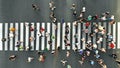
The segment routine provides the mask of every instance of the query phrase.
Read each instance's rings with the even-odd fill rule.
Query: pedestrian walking
[[[80,12],[85,13],[86,11],[86,7],[82,7],[82,11]]]
[[[70,52],[68,50],[66,53],[66,57],[69,57],[70,56]]]
[[[68,63],[67,68],[72,68],[71,65],[70,66]]]
[[[45,60],[45,55],[43,54],[41,54],[38,59],[40,62],[44,62]]]
[[[15,55],[11,55],[9,58],[10,62],[11,61],[17,60],[16,59],[17,56]]]
[[[81,61],[78,61],[82,66],[84,62],[80,60]]]
[[[61,59],[61,63],[63,64],[64,67],[67,61],[63,59],[62,61]]]
[[[28,57],[27,60],[27,62],[31,62],[34,58],[32,57]]]
[[[36,4],[32,4],[33,11],[34,10],[39,10],[39,8]]]
[[[93,60],[90,60],[90,64],[93,66],[95,63]]]
[[[101,65],[101,68],[107,68],[107,65],[103,63],[99,65]]]
[[[5,38],[2,38],[1,41],[4,42],[8,39]]]

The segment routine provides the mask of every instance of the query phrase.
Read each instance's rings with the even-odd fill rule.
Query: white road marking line
[[[113,41],[116,42],[116,29],[117,31],[116,27],[116,23],[112,25],[113,27],[113,34],[112,32],[113,36]],[[115,49],[115,48],[114,47],[114,49]]]
[[[28,44],[29,46],[29,41],[28,43],[29,39],[29,26],[25,26],[26,30],[25,31],[25,47],[29,47]],[[25,24],[30,24],[26,22]]]
[[[37,25],[37,29],[36,38],[36,50],[39,50],[40,43],[39,42],[40,39],[38,38],[40,38],[38,34],[40,34],[40,23],[38,21]]]
[[[72,28],[73,26],[72,33],[72,48],[74,51],[75,48],[75,43],[76,45],[75,40],[74,34],[75,35],[76,34],[75,31],[76,30],[75,27],[74,23],[72,23]]]
[[[13,49],[13,38],[10,38],[10,46],[9,44],[10,47],[11,52]],[[10,23],[10,28],[13,27],[13,23]]]
[[[45,42],[44,44],[45,40],[45,37],[42,37],[41,40],[42,44],[41,45],[41,50],[44,50],[45,48]],[[46,29],[45,28],[45,23],[42,23],[42,28]],[[45,35],[45,31],[41,34],[44,35]]]
[[[65,45],[64,41],[65,31],[65,23],[63,23],[62,28],[62,50],[65,50]]]
[[[117,49],[120,49],[120,29],[119,31],[120,27],[120,22],[116,23],[119,25],[117,25],[118,29],[117,27],[118,31],[116,32],[118,32],[117,36],[118,34],[117,38],[118,36],[117,41]]]
[[[52,50],[55,50],[55,45],[56,47],[55,41],[56,36],[55,35],[55,26],[56,26],[53,22],[52,25],[52,34],[55,38],[53,39],[52,40]]]
[[[35,38],[32,42],[31,40],[31,44],[32,48],[31,50],[34,50],[34,40],[36,39],[34,36],[34,32],[36,31],[31,31],[31,37]],[[35,28],[34,23],[30,23],[33,25],[31,27],[34,29]]]
[[[60,29],[61,25],[61,23],[58,23],[57,26],[58,27],[57,30],[57,47],[59,47],[61,42],[60,41],[60,37],[61,31],[60,33],[61,29],[60,31],[61,27]]]
[[[16,47],[16,46],[18,39],[18,35],[19,35],[21,36],[20,37],[23,35],[21,31],[20,33],[21,34],[18,33],[18,28],[19,30],[20,28],[19,29],[18,27],[18,23],[15,23],[15,27],[16,29],[15,33],[17,36],[15,38],[15,51],[18,51],[18,47]],[[22,28],[21,25],[24,23],[20,23],[20,26],[22,31],[23,29],[22,30],[23,26]]]
[[[2,28],[3,30],[2,23],[0,23],[0,51],[3,50],[3,44],[1,40],[2,38],[3,33],[2,30],[3,32]]]
[[[8,40],[9,42],[8,37],[8,23],[5,23],[5,38],[7,38],[7,41],[3,42],[5,43],[5,51],[9,50],[8,49]]]
[[[50,50],[50,44],[49,46],[48,41],[50,41],[50,35],[47,37],[47,49]],[[48,31],[49,35],[51,30],[49,29],[51,28],[50,25],[51,27],[50,23],[47,23],[47,33]]]

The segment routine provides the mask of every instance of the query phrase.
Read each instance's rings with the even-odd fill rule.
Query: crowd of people
[[[83,6],[79,15],[76,10],[77,9],[76,4],[73,3],[70,8],[70,9],[72,12],[73,16],[77,17],[75,18],[77,19],[73,21],[75,22],[73,22],[75,27],[78,27],[78,23],[85,23],[84,27],[87,27],[81,31],[84,31],[81,33],[86,34],[89,36],[87,37],[94,38],[97,34],[97,40],[93,42],[97,42],[95,43],[94,43],[90,40],[86,40],[86,38],[81,38],[81,40],[83,43],[84,41],[86,46],[85,49],[80,49],[79,51],[78,46],[80,46],[77,40],[76,42],[74,52],[79,54],[81,56],[80,60],[77,61],[82,65],[83,65],[86,60],[91,54],[92,53],[94,53],[93,58],[95,58],[95,60],[92,59],[88,60],[92,66],[94,66],[96,62],[103,68],[107,68],[107,66],[103,59],[99,53],[101,51],[102,53],[106,53],[106,49],[104,48],[98,49],[98,45],[105,40],[102,39],[107,39],[108,44],[107,44],[112,50],[115,46],[115,40],[114,42],[112,33],[107,33],[107,31],[105,27],[101,25],[100,25],[97,23],[92,23],[92,21],[98,21],[96,22],[100,21],[103,22],[105,21],[111,25],[115,24],[116,23],[114,17],[114,15],[110,15],[110,12],[106,11],[108,12],[103,13],[100,15],[97,14],[93,15],[89,15],[86,17],[84,16],[86,12],[86,8],[87,7]],[[57,17],[55,15],[55,10],[57,7],[55,5],[54,1],[50,1],[49,5],[50,11],[50,18],[52,22],[56,24],[56,22],[57,24]],[[41,37],[44,37],[44,35],[41,34],[44,32],[45,32],[45,38],[46,37],[50,36],[50,33],[47,32],[45,28],[41,27],[40,30],[37,30],[36,27],[31,24],[25,24],[26,27],[30,27],[30,31],[32,32],[33,31],[39,31],[39,34],[37,34]],[[69,32],[70,26],[68,25],[65,26],[65,31],[64,42],[66,47],[71,46],[69,36],[70,30]],[[25,49],[27,51],[31,49],[32,49],[32,47],[28,47],[24,48],[23,45],[20,44],[24,42],[25,41],[19,40],[16,45],[20,50],[24,50]],[[38,60],[41,62],[45,62],[46,55],[42,52],[38,51],[39,56]],[[15,32],[16,28],[15,27],[11,27],[10,30],[9,36],[10,38],[14,38],[16,36]],[[68,63],[67,67],[69,68],[73,68],[72,67],[67,60],[68,59],[63,59],[59,61],[64,65],[62,66],[66,66],[66,63]],[[11,55],[9,58],[9,60],[13,61],[18,57],[15,55]],[[32,4],[32,6],[34,10],[38,10],[40,9],[36,4]],[[27,62],[32,62],[34,59],[34,57],[28,57]],[[71,54],[70,51],[66,51],[66,57],[68,58],[70,55]],[[35,40],[35,37],[31,37],[29,38],[30,42],[31,42]],[[47,41],[50,46],[52,45],[53,40],[48,40],[50,41]],[[2,40],[0,41],[4,42],[8,39],[6,38],[2,38]],[[77,37],[78,39],[78,35],[77,32],[74,36],[78,41]],[[117,58],[117,55],[116,54],[112,54],[112,57]],[[55,51],[52,51],[51,54],[55,54],[56,53],[56,49]],[[64,23],[64,19],[61,19],[61,23]],[[92,27],[92,30],[90,31],[89,32],[89,27]],[[51,36],[51,38],[54,39],[55,37],[56,36]],[[57,50],[59,51],[60,50],[60,46]],[[56,29],[57,29],[57,25],[56,25]],[[80,16],[77,16],[78,15]]]

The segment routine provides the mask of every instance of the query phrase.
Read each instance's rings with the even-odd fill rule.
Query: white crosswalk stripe
[[[120,48],[120,36],[119,38],[120,34],[120,22],[118,22],[117,25],[118,29],[117,27],[118,32],[117,30],[118,33],[117,36],[117,48]]]
[[[58,26],[57,31],[57,47],[61,46],[60,45],[61,39],[60,40],[60,35],[61,31],[60,33],[61,25],[61,23],[58,23],[57,26]]]
[[[33,37],[34,39],[31,43],[31,45],[32,49],[30,50],[34,50],[34,41],[36,38],[35,39],[34,35],[35,30],[31,32],[31,37]],[[32,28],[35,29],[34,23],[30,23],[32,24]]]
[[[25,25],[25,30],[26,28],[25,33],[25,48],[28,48],[29,46],[29,41],[28,43],[29,39],[29,25],[28,27],[29,23],[26,22]]]
[[[52,37],[54,37],[54,39],[52,39],[52,50],[55,50],[55,46],[56,46],[55,42],[55,37],[56,38],[55,36],[55,32],[56,27],[55,24],[52,23]]]
[[[65,23],[63,23],[62,26],[62,50],[65,50],[65,45],[64,41],[65,31]]]
[[[73,22],[72,24],[72,28],[73,26],[72,33],[72,44],[73,42],[72,47],[73,51],[75,48],[75,43],[76,45],[75,40],[74,34],[75,36],[75,30],[76,28]]]
[[[22,22],[21,21],[20,26],[18,22],[16,23],[0,23],[0,51],[4,50],[7,51],[7,50],[14,51],[18,51],[18,47],[16,47],[18,41],[22,41],[24,42],[19,45],[22,46],[29,47],[29,42],[31,47],[32,45],[32,51],[35,50],[44,50],[46,48],[49,50],[55,50],[55,47],[59,47],[59,45],[62,49],[63,50],[71,50],[75,49],[75,47],[76,43],[78,44],[78,49],[85,49],[87,40],[86,42],[82,42],[81,41],[81,35],[83,39],[84,38],[88,40],[92,40],[89,36],[89,33],[93,32],[92,31],[91,26],[87,28],[89,29],[87,37],[83,30],[82,35],[81,34],[81,30],[82,30],[86,29],[85,24],[86,23],[82,23],[83,25],[82,28],[84,29],[81,29],[81,23],[79,23],[78,22],[78,27],[75,26],[74,23],[69,22],[65,23],[57,23],[57,25],[53,23],[48,23],[50,22],[46,23],[45,22],[39,23],[40,22],[35,23],[33,22],[31,23],[33,28],[36,28],[36,31],[30,31],[30,27],[31,27],[29,22]],[[120,30],[120,22],[117,23],[112,25],[109,24],[109,25],[105,22],[98,22],[99,27],[100,26],[104,26],[107,31],[108,32],[104,35],[107,35],[108,33],[112,33],[113,37],[113,41],[115,42],[117,41],[116,45],[116,49],[119,49],[120,47],[120,36],[119,38],[120,33],[119,28]],[[72,43],[70,46],[66,46],[64,41],[65,39],[65,28],[67,24],[69,27],[69,32],[68,36],[67,36],[70,43]],[[98,48],[100,49],[102,47],[107,48],[105,47],[110,48],[108,47],[107,47],[109,43],[105,43],[108,41],[106,40],[108,39],[104,38],[103,43],[98,44]],[[11,31],[8,29],[13,27],[14,27],[15,27],[16,31],[15,32],[15,38],[9,38]],[[41,36],[37,34],[40,34],[40,28],[44,28],[46,30],[41,33],[43,36],[44,37],[39,37]],[[94,39],[93,37],[93,44],[96,44],[96,33]],[[3,43],[1,40],[2,38],[6,38],[8,40]],[[31,42],[29,41],[30,39],[28,38],[33,37],[36,39],[32,41]],[[50,46],[48,42],[49,41],[51,40],[52,38],[52,45]],[[78,37],[75,39],[75,37],[74,37],[76,33],[78,34]],[[78,42],[76,42],[76,40],[77,38]],[[49,35],[46,37],[44,36]],[[59,44],[62,43],[62,45]],[[107,29],[108,26],[108,31]],[[110,29],[113,28],[112,30]],[[57,30],[56,28],[57,26]],[[52,27],[52,31],[51,29]],[[76,31],[77,28],[77,32]],[[51,32],[51,36],[50,34]],[[100,36],[99,34],[98,36]],[[72,42],[71,41],[72,38]],[[46,39],[46,43],[45,41]],[[80,44],[82,43],[82,45]],[[119,34],[116,34],[117,33]]]
[[[114,24],[113,25],[113,41],[116,42],[116,29],[117,31],[116,27],[116,23]],[[115,48],[114,47],[114,49],[115,49]]]
[[[47,49],[50,50],[50,46],[48,42],[49,40],[50,42],[50,35],[47,37]],[[51,26],[50,28],[50,23],[48,23],[47,26],[47,32],[50,34],[51,30],[50,31]]]
[[[83,48],[81,49],[85,49],[86,45],[85,40],[83,43],[82,41],[82,46]],[[84,37],[86,41],[86,35],[84,31],[82,35],[83,37],[83,39]],[[83,27],[85,24],[84,22],[82,27],[84,28],[83,29],[83,30],[87,28],[85,27]]]
[[[24,43],[24,33],[23,35],[24,31],[24,27],[25,29],[24,25],[25,27],[24,23],[21,23],[20,26],[21,30],[20,28],[20,35],[19,34],[18,32],[19,37],[20,36],[21,45],[22,47],[26,46],[22,43]],[[18,27],[17,29],[19,29]],[[17,23],[17,25],[18,25],[18,24]],[[19,40],[19,39],[18,38],[18,40]],[[25,48],[24,47],[24,49],[25,49]]]
[[[39,41],[40,35],[39,37],[40,33],[40,23],[38,22],[36,26],[37,27],[36,40],[36,50],[39,50],[39,45],[40,47]]]
[[[42,33],[43,37],[41,39],[41,43],[40,47],[41,45],[41,50],[44,50],[45,49],[44,45],[45,47],[45,42],[44,44],[45,40],[44,42],[45,36],[45,32],[43,31]],[[42,23],[42,28],[46,29],[45,28],[45,23]]]
[[[10,42],[9,46],[10,44],[10,49],[12,52],[13,48],[13,38],[10,38]],[[13,23],[11,23],[10,26],[10,28],[13,28]],[[10,35],[12,32],[11,33],[10,31],[9,36],[10,37]]]
[[[23,25],[23,22],[22,24],[21,22],[20,26],[21,27],[20,30],[21,30],[20,33],[20,34],[18,32],[19,27],[18,29],[18,23],[15,23],[15,29],[16,27],[15,35],[16,33],[15,42],[15,51],[18,51],[18,47],[16,47],[18,39],[18,34],[19,36],[20,35],[20,40],[23,40],[23,36],[22,38],[23,34],[23,26],[22,27],[21,25]]]
[[[1,22],[0,25],[0,39],[2,39],[3,32],[1,31],[3,31],[2,28],[3,30],[2,26],[3,26]],[[1,40],[0,43],[0,50],[3,50],[3,44]]]
[[[8,43],[9,39],[8,41],[8,23],[4,23],[5,25],[5,29],[4,29],[5,31],[4,36],[5,34],[5,38],[7,38],[7,41],[3,43],[5,43],[4,47],[5,45],[5,51],[8,50],[8,45],[9,47]]]

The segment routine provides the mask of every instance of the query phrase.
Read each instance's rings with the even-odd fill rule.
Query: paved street
[[[0,68],[53,68],[68,68],[67,65],[71,65],[72,68],[101,68],[100,64],[95,60],[98,59],[104,59],[103,64],[107,65],[107,68],[120,68],[112,57],[108,56],[111,55],[109,54],[116,53],[118,57],[117,59],[120,59],[120,36],[119,38],[120,33],[119,28],[120,30],[120,7],[119,9],[120,4],[120,0],[52,0],[55,7],[54,11],[50,8],[50,4],[49,4],[51,0],[0,0]],[[38,56],[37,51],[45,51],[44,55],[46,56],[45,58],[45,62],[43,63],[38,61]],[[15,61],[10,61],[9,57],[12,55],[16,55],[17,56]],[[107,53],[103,53],[103,52],[96,53],[98,49],[99,50],[100,50],[104,47],[107,51]],[[34,57],[34,60],[28,64],[27,59],[28,57]],[[65,66],[62,65],[61,60],[63,60],[64,58],[67,62]],[[81,65],[78,61],[83,59],[81,58],[85,59],[83,65]],[[79,51],[85,49],[86,49],[84,54],[80,55]],[[68,51],[70,52],[70,55],[67,59],[66,54],[67,50]],[[90,61],[95,61],[95,62],[94,66],[90,65]],[[51,51],[56,51],[55,55],[51,54]],[[60,47],[60,52],[55,50],[59,47]],[[96,58],[96,56],[97,55],[100,57]],[[76,24],[76,20],[77,22],[77,27]],[[90,56],[87,55],[90,53]],[[78,51],[77,53],[74,51]],[[48,37],[45,36],[48,35]],[[91,20],[88,19],[93,19]]]
[[[9,0],[10,1],[6,0],[0,0],[0,20],[1,24],[3,22],[51,22],[50,18],[49,17],[50,12],[49,5],[50,0],[11,0],[13,1]],[[111,15],[115,15],[116,18],[115,18],[118,23],[120,16],[119,11],[120,13],[120,7],[119,9],[120,3],[119,5],[120,1],[118,0],[53,0],[55,3],[56,8],[55,10],[55,14],[59,22],[60,20],[61,22],[61,18],[64,18],[66,22],[72,22],[74,20],[74,16],[73,18],[72,13],[70,9],[73,3],[75,3],[77,6],[77,16],[79,16],[80,12],[81,11],[83,6],[87,7],[86,8],[86,14],[85,14],[86,16],[90,15],[94,15],[96,14],[100,15],[100,14],[105,12],[108,11],[109,11]],[[36,4],[40,7],[40,11],[33,11],[32,6],[32,4]]]
[[[47,52],[45,53],[46,57],[45,62],[43,63],[38,61],[38,56],[36,52],[36,51],[27,52],[21,51],[23,52],[13,52],[8,51],[4,52],[0,52],[0,62],[1,60],[0,65],[1,65],[0,67],[5,68],[15,68],[17,64],[17,68],[67,68],[65,67],[67,66],[63,67],[63,66],[61,62],[59,61],[63,59],[64,59],[68,61],[66,64],[66,65],[68,64],[69,64],[73,67],[71,68],[100,68],[100,67],[96,61],[94,66],[91,66],[89,61],[86,61],[90,59],[92,60],[93,58],[94,60],[96,59],[91,56],[88,58],[87,59],[82,66],[81,65],[81,64],[77,61],[81,59],[78,57],[82,57],[80,55],[73,52],[74,51],[70,51],[71,53],[71,54],[69,58],[66,58],[66,51],[62,51],[58,52],[58,55],[53,55],[49,52]],[[106,51],[109,53],[105,54],[106,53],[100,53],[102,58],[103,58],[105,63],[108,67],[109,68],[119,68],[117,64],[115,61],[113,61],[115,60],[107,55],[112,53],[112,51],[110,50]],[[12,61],[8,60],[8,59],[11,54],[13,54],[17,55],[17,59],[14,61]],[[34,60],[33,61],[29,63],[27,61],[27,57],[29,56],[34,57]],[[119,53],[119,51],[117,50],[114,52]]]

